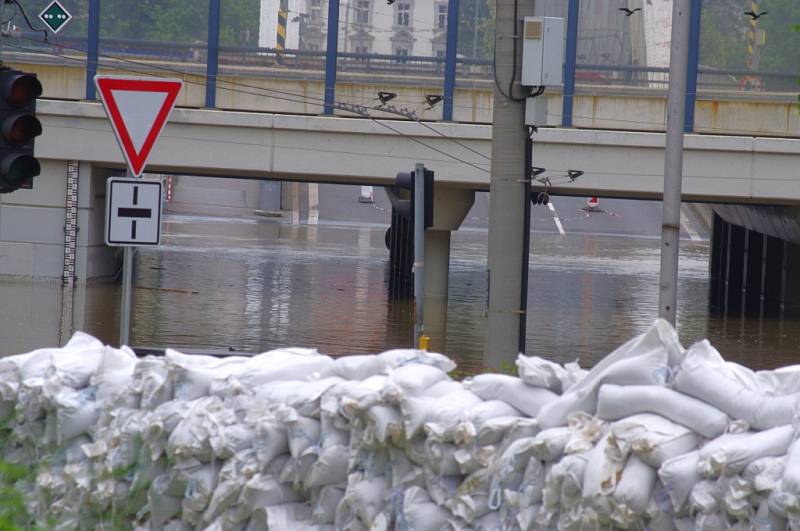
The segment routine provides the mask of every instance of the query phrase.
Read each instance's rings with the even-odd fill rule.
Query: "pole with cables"
[[[685,97],[688,68],[690,29],[690,14],[691,0],[674,0],[673,7],[669,82],[667,106],[667,123],[663,199],[662,239],[659,293],[659,317],[666,319],[674,326],[676,324],[679,254],[681,200],[683,165]]]
[[[521,322],[525,317],[520,298],[523,282],[522,260],[517,259],[525,252],[525,218],[530,187],[526,180],[526,149],[529,136],[525,121],[525,98],[528,92],[520,86],[522,58],[522,18],[534,14],[534,1],[497,0],[496,8],[494,111],[493,115],[488,256],[488,306],[486,335],[484,349],[484,366],[498,368],[504,363],[512,363],[519,351]]]

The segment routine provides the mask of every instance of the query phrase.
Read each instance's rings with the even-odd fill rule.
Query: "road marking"
[[[550,210],[553,214],[553,219],[557,227],[559,232],[561,235],[565,235],[565,231],[557,214],[554,206],[552,201],[548,203],[548,206]]]
[[[319,183],[309,183],[308,188],[309,213],[308,220],[308,225],[317,225],[319,220]]]
[[[697,231],[695,231],[692,227],[689,219],[682,207],[681,212],[681,223],[684,229],[693,241],[701,241],[702,239]]]

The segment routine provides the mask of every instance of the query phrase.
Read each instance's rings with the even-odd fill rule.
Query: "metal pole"
[[[123,267],[122,290],[121,304],[120,325],[120,346],[125,345],[129,345],[129,340],[131,313],[132,289],[132,285],[133,247],[123,247]],[[135,178],[129,168],[125,175],[130,178]]]
[[[564,81],[562,111],[562,127],[572,127],[573,123],[573,101],[575,89],[576,64],[577,56],[577,46],[579,15],[580,0],[569,0],[568,10],[564,76]]]
[[[5,9],[5,0],[3,0],[0,4],[0,21],[2,21]],[[0,55],[2,51],[2,28],[0,28]],[[2,58],[1,54],[0,57],[0,67],[3,65]]]
[[[88,12],[87,53],[86,100],[92,100],[96,99],[96,89],[94,79],[97,73],[99,58],[99,37],[100,15],[100,0],[89,0]]]
[[[698,72],[701,22],[702,0],[691,0],[690,38],[689,43],[688,57],[685,118],[684,131],[688,133],[694,132],[694,124],[695,106],[697,95],[697,84]]]
[[[497,81],[494,92],[490,194],[490,219],[488,248],[489,300],[484,355],[484,364],[488,367],[498,368],[503,363],[513,363],[519,344],[520,319],[524,317],[519,301],[523,282],[520,256],[523,252],[525,204],[527,189],[524,176],[525,152],[528,134],[524,118],[525,113],[524,90],[518,85],[522,57],[520,36],[522,28],[521,18],[534,13],[534,1],[497,0],[496,19],[496,71]],[[506,93],[513,78],[513,94]],[[516,69],[513,59],[516,46]]]
[[[216,84],[218,73],[219,42],[220,32],[220,0],[209,0],[209,13],[207,47],[207,53],[206,95],[206,108],[212,108],[216,106]]]
[[[444,86],[443,121],[453,121],[454,96],[456,75],[457,46],[458,24],[459,0],[449,0],[447,16],[447,30],[445,72]]]
[[[521,316],[519,325],[518,352],[523,354],[526,353],[527,314],[528,296],[529,272],[531,203],[531,180],[533,176],[532,163],[532,158],[533,142],[531,137],[532,131],[530,131],[526,140],[525,157],[525,166],[523,170],[525,177],[525,185],[526,191],[523,199],[524,203],[523,246],[522,259],[522,279],[520,307]]]
[[[414,293],[416,313],[414,343],[415,348],[419,347],[421,337],[424,333],[424,284],[425,208],[425,187],[424,164],[418,162],[415,166],[414,187],[414,266],[413,270],[414,278]]]
[[[661,260],[659,295],[659,316],[667,320],[672,324],[676,324],[681,198],[683,160],[686,83],[688,70],[688,54],[690,27],[690,0],[673,0],[672,33],[667,111],[667,125],[665,159]]]
[[[474,60],[477,56],[477,39],[478,31],[477,27],[479,18],[478,13],[479,7],[478,0],[475,0],[474,9],[473,34],[473,46],[472,57]]]
[[[339,0],[330,0],[328,12],[328,27],[326,57],[325,82],[324,111],[324,115],[333,115],[334,111],[337,61],[338,53]]]

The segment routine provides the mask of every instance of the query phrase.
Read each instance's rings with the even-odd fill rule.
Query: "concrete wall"
[[[33,189],[0,195],[0,274],[39,277],[61,277],[63,273],[65,238],[66,175],[67,171],[66,161],[42,160],[42,174],[34,179]],[[96,169],[89,163],[82,163],[79,172],[78,227],[76,257],[76,276],[81,279],[111,275],[116,267],[113,250],[104,245],[105,179],[111,174],[107,171]]]

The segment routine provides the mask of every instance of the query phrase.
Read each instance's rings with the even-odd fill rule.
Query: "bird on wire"
[[[621,7],[623,8],[618,8],[618,10],[624,12],[626,16],[630,16],[634,13],[638,11],[641,11],[642,8],[636,8],[632,9],[625,7]]]
[[[756,13],[752,11],[746,11],[748,12],[744,12],[744,14],[749,16],[753,19],[751,20],[756,20],[762,16],[768,14],[768,12],[767,11],[763,11],[758,13]]]

